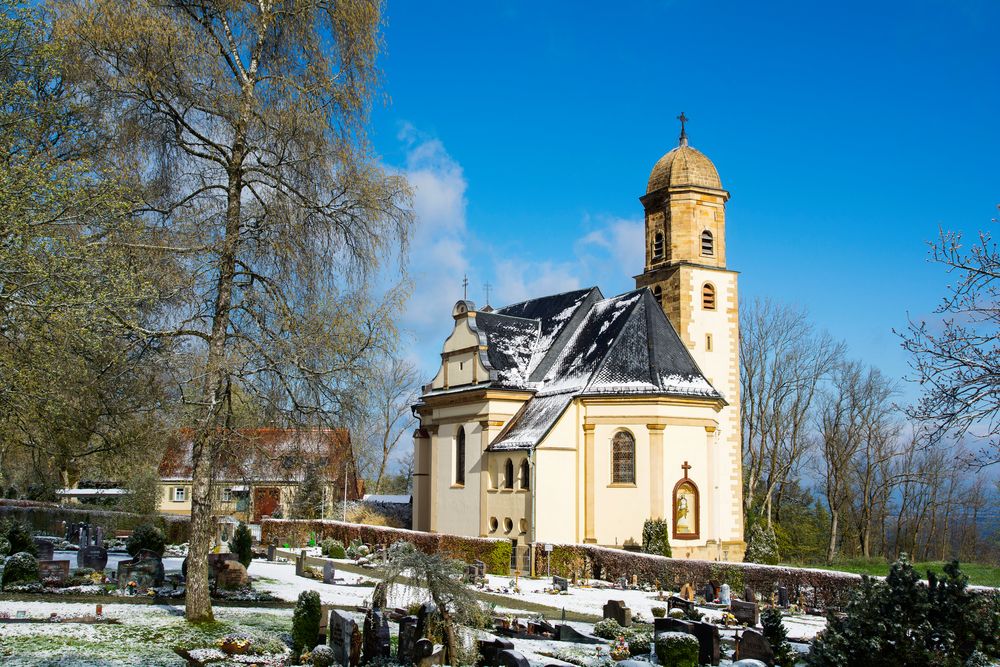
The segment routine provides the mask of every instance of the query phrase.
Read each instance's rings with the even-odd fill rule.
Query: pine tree
[[[292,508],[292,518],[299,519],[316,519],[322,515],[323,497],[323,480],[318,469],[315,465],[307,465],[303,479],[295,495]]]

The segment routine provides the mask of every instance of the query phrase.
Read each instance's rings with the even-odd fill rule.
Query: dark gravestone
[[[737,660],[748,659],[760,660],[766,664],[772,665],[774,661],[774,653],[767,639],[760,633],[753,630],[746,630],[742,634],[736,641],[735,657]]]
[[[101,546],[95,546],[82,546],[77,553],[77,568],[89,568],[99,572],[104,570],[107,564],[108,558],[107,551]]]
[[[135,582],[137,591],[144,591],[162,586],[164,579],[164,567],[161,559],[157,553],[143,549],[137,553],[135,558],[119,562],[117,569],[118,589],[127,589],[129,582]]]
[[[366,664],[375,660],[385,660],[391,657],[390,631],[387,618],[381,610],[369,610],[366,615],[364,625],[362,663]]]
[[[414,663],[420,665],[424,661],[429,659],[434,654],[434,645],[432,641],[426,638],[420,638],[415,642],[414,647],[413,659]]]
[[[498,656],[500,667],[530,667],[530,664],[523,654],[518,651],[510,649],[501,651]]]
[[[747,602],[756,602],[756,598],[753,589],[749,586],[745,586],[743,594],[743,600]]]
[[[680,609],[686,613],[690,613],[695,607],[695,603],[678,596],[670,596],[667,601],[668,612],[669,611],[675,608]]]
[[[216,573],[215,581],[216,587],[225,590],[234,590],[243,588],[249,585],[249,577],[245,568],[242,563],[235,559],[231,560],[222,561],[222,567]]]
[[[38,561],[39,575],[40,579],[44,582],[47,580],[53,580],[59,583],[63,583],[68,578],[70,561],[68,560],[57,560],[47,559]]]
[[[295,575],[301,577],[305,577],[305,563],[306,551],[302,550],[296,558],[295,567]]]
[[[758,605],[754,602],[745,602],[737,600],[732,600],[730,607],[730,611],[739,623],[752,627],[757,627],[759,620],[759,612]]]
[[[568,579],[557,576],[552,577],[552,583],[554,588],[562,592],[567,592],[569,583]]]
[[[323,584],[335,584],[335,571],[333,563],[329,561],[325,561],[323,568]]]
[[[609,600],[603,607],[603,619],[614,619],[621,627],[627,627],[631,625],[632,621],[632,615],[630,610],[623,601],[617,600]]]
[[[581,633],[574,628],[566,624],[556,625],[556,633],[559,641],[587,644],[601,644],[607,641],[594,636]]]
[[[719,665],[721,656],[720,643],[720,637],[718,629],[714,624],[702,622],[692,622],[691,627],[690,634],[694,635],[699,641],[699,665],[705,665],[710,664],[714,666]]]
[[[277,549],[275,545],[272,544],[267,546],[267,560],[272,562],[276,560],[276,551]]]
[[[693,634],[692,629],[692,622],[668,617],[654,618],[654,634],[658,634],[666,632],[679,632]]]
[[[468,583],[473,583],[477,581],[478,577],[478,570],[475,565],[468,565],[465,567],[464,576],[463,574],[464,580]]]
[[[403,665],[408,665],[413,664],[414,659],[415,644],[418,638],[417,631],[418,617],[410,615],[400,619],[399,624],[399,637],[397,649],[397,658],[396,662]]]
[[[499,667],[500,663],[499,658],[500,651],[513,650],[514,646],[513,642],[506,639],[498,638],[491,641],[480,640],[478,643],[480,659],[477,663],[478,667]]]
[[[784,586],[779,586],[777,591],[778,593],[778,603],[780,607],[785,608],[789,607],[789,598],[788,589]]]
[[[476,560],[472,563],[476,566],[477,571],[477,575],[479,579],[485,578],[486,574],[485,569],[485,563],[480,560]]]
[[[438,614],[438,607],[432,602],[425,602],[420,607],[417,614],[416,639],[426,638],[429,623],[432,617]]]
[[[331,610],[328,625],[329,643],[334,652],[335,663],[344,667],[356,667],[360,661],[361,636],[357,624],[353,619],[337,610]]]
[[[40,561],[52,561],[54,557],[54,546],[51,541],[35,538],[34,541],[37,552],[37,559]]]

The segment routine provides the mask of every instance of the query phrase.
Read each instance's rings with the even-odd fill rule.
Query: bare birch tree
[[[386,347],[391,331],[367,287],[367,277],[404,243],[409,222],[405,183],[380,169],[365,141],[365,123],[378,80],[376,57],[380,48],[380,3],[370,0],[213,1],[63,0],[56,3],[56,31],[72,54],[70,73],[79,95],[103,112],[109,138],[107,160],[119,173],[132,176],[141,202],[135,211],[144,228],[129,246],[161,271],[158,317],[141,320],[112,312],[122,327],[148,340],[174,340],[188,348],[197,372],[184,380],[197,412],[193,457],[192,527],[186,605],[187,619],[197,622],[212,619],[206,562],[211,535],[211,469],[217,447],[226,438],[233,386],[249,394],[277,388],[281,410],[290,422],[335,420],[346,393],[364,376],[371,352]]]

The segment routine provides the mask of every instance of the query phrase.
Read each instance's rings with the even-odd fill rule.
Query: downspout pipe
[[[537,516],[536,507],[536,497],[537,479],[535,461],[535,450],[533,447],[529,452],[528,458],[530,471],[530,491],[531,513],[531,525],[530,534],[531,538],[529,543],[530,553],[530,572],[532,577],[536,576],[536,561],[535,557],[536,551],[536,520]]]

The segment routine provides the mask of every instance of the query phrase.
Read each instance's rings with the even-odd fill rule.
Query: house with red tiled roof
[[[316,514],[329,517],[336,501],[360,499],[364,493],[363,482],[358,479],[349,432],[345,429],[309,429],[261,428],[229,431],[213,465],[214,477],[212,492],[215,515],[233,517],[249,523],[257,523],[266,516],[289,516],[296,494],[310,468],[314,468],[322,481],[323,493],[322,506]],[[192,451],[195,432],[191,429],[181,429],[167,446],[158,468],[160,480],[158,511],[167,514],[191,515]]]

